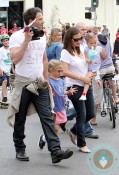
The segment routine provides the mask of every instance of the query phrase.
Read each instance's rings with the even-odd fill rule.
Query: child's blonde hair
[[[47,44],[49,47],[54,40],[55,42],[55,37],[57,36],[59,32],[60,32],[62,31],[58,28],[53,28],[51,31],[50,36],[48,40]]]
[[[95,39],[93,40],[97,40],[97,36],[95,34],[91,33],[90,33],[88,34],[87,34],[86,38],[86,42],[89,43],[91,41],[89,40]]]
[[[48,66],[48,72],[50,73],[57,68],[57,67],[62,65],[61,61],[54,59],[53,59],[49,61]]]

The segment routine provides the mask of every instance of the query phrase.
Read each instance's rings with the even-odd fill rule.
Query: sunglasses
[[[75,42],[77,42],[82,40],[82,37],[78,38],[73,38],[71,39]]]
[[[88,30],[87,33],[92,33],[92,31],[90,30]]]

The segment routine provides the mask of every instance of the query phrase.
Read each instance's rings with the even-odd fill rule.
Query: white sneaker
[[[78,99],[81,100],[85,101],[87,99],[86,96],[83,95]]]

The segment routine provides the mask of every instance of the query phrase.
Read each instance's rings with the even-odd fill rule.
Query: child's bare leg
[[[86,100],[86,95],[89,88],[89,86],[90,85],[86,84],[85,83],[83,92],[80,98],[78,99],[81,100]]]
[[[4,80],[2,83],[2,98],[5,97],[7,97],[7,80]]]
[[[55,132],[57,135],[60,127],[60,125],[59,124],[55,124],[54,127]]]

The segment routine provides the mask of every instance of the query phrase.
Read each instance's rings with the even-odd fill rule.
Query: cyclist
[[[97,33],[98,39],[98,45],[102,47],[102,48],[106,50],[106,57],[103,61],[103,57],[102,60],[100,69],[99,73],[100,71],[100,77],[102,78],[105,74],[110,73],[114,73],[115,71],[115,70],[112,59],[112,53],[111,46],[110,42],[108,38],[102,35]],[[94,99],[96,106],[96,110],[97,112],[98,107],[101,102],[103,98],[103,89],[101,85],[99,88],[93,80],[92,86],[93,84],[93,89]],[[116,85],[115,81],[113,81],[109,82],[111,83],[112,94],[116,103],[118,103],[119,102],[119,98],[116,95]],[[96,115],[91,121],[92,126],[93,125],[97,125],[96,119]],[[95,26],[94,28],[96,29]]]
[[[4,102],[7,102],[7,85],[9,85],[9,77],[12,63],[10,58],[9,45],[9,35],[7,34],[5,34],[1,36],[1,42],[3,46],[0,49],[0,80],[2,87],[2,101],[4,105]]]

